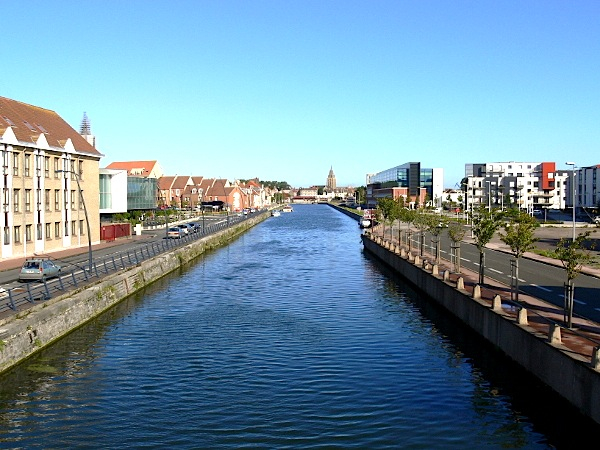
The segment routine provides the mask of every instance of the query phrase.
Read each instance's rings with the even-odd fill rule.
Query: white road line
[[[552,290],[548,288],[543,287],[536,284],[531,284],[531,286],[532,286],[545,291],[548,292],[552,292]]]
[[[495,269],[493,268],[489,268],[490,271],[495,272],[501,274],[503,274],[503,272]]]

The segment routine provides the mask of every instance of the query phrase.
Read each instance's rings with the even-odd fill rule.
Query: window
[[[50,168],[50,158],[49,156],[45,156],[44,159],[44,168],[45,178],[49,178]]]
[[[14,229],[14,242],[17,243],[21,243],[21,226],[15,226]]]
[[[60,238],[60,222],[55,222],[54,225],[54,237],[56,238]]]
[[[84,236],[85,235],[84,228],[84,220],[80,220],[79,223],[79,234],[80,236]]]
[[[76,234],[76,223],[77,223],[76,221],[72,221],[71,224],[71,232],[72,236],[75,236]]]
[[[68,190],[65,189],[63,192],[64,200],[64,209],[67,210],[68,208]]]
[[[71,190],[71,209],[74,210],[75,208],[75,190]]]
[[[40,175],[41,177],[41,172],[42,156],[40,155],[34,155],[35,161],[35,175],[39,177]]]
[[[24,154],[24,176],[29,177],[30,175],[31,155],[29,154]]]
[[[4,244],[10,244],[10,228],[7,226],[5,226],[4,229]]]
[[[32,241],[32,225],[28,224],[25,228],[25,239],[27,242]]]
[[[58,172],[60,169],[60,158],[58,157],[54,157],[54,178],[59,178],[60,173]]]
[[[71,180],[75,180],[75,174],[76,176],[75,167],[75,162],[74,160],[70,160],[70,170]]]
[[[42,224],[40,223],[36,225],[37,231],[37,240],[42,240],[43,238],[43,232]]]
[[[31,210],[31,189],[26,189],[25,192],[25,210],[26,212],[30,212]]]
[[[20,212],[20,189],[13,189],[13,211],[16,213]]]
[[[44,198],[45,208],[46,211],[50,211],[50,189],[46,189]]]
[[[55,189],[54,192],[54,196],[55,210],[60,210],[60,191],[59,189]]]
[[[37,189],[36,192],[36,210],[39,211],[41,210],[42,192],[41,189]]]
[[[64,236],[69,236],[69,225],[67,221],[65,221],[64,226]]]
[[[51,238],[51,223],[47,223],[46,222],[45,227],[46,240],[50,240]]]
[[[13,174],[14,176],[18,176],[19,174],[19,153],[14,152],[13,155]]]
[[[78,172],[80,179],[83,179],[83,162],[84,161],[80,160],[78,162]]]
[[[10,192],[8,188],[3,188],[3,201],[4,207],[3,211],[6,212],[10,211],[9,210],[10,200]]]

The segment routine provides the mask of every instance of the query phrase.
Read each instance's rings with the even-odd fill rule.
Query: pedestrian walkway
[[[137,235],[125,237],[110,241],[103,241],[98,243],[92,244],[92,252],[105,248],[119,246],[132,241],[143,241],[151,239],[151,235],[143,235]],[[59,250],[47,253],[30,255],[29,257],[34,256],[48,256],[54,259],[60,259],[76,255],[87,254],[89,250],[89,246],[86,244],[85,246],[73,247],[67,249]],[[26,259],[25,255],[16,257],[0,259],[0,272],[16,269],[21,267]]]

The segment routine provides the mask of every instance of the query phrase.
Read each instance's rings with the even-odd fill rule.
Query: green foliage
[[[504,225],[505,234],[500,233],[500,239],[511,248],[513,255],[518,259],[526,252],[534,249],[537,240],[534,236],[535,229],[540,226],[538,221],[527,213],[521,210],[511,209],[504,215],[509,219]]]
[[[595,249],[595,243],[590,244],[589,249],[584,245],[591,233],[591,231],[586,231],[578,235],[574,241],[564,238],[560,239],[554,251],[554,257],[562,262],[563,266],[566,270],[567,274],[567,279],[569,283],[576,278],[581,271],[583,265],[585,265],[593,258],[589,250]]]
[[[503,214],[501,211],[495,209],[489,210],[481,204],[478,209],[474,213],[470,213],[472,220],[472,227],[475,243],[479,251],[482,252],[486,246],[491,240],[496,232],[500,227],[502,222]]]
[[[387,197],[378,199],[377,204],[377,213],[383,220],[385,222],[390,224],[399,217],[399,212],[398,203],[392,199]]]
[[[448,229],[448,235],[451,241],[455,244],[463,240],[466,231],[465,227],[461,223],[457,222],[450,222]]]

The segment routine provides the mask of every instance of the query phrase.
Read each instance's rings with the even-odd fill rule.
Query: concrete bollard
[[[500,295],[496,294],[493,299],[492,302],[492,309],[495,311],[500,311],[502,308],[502,304]]]
[[[593,350],[591,362],[592,367],[596,370],[600,370],[600,346],[596,346]]]
[[[517,323],[521,325],[527,325],[528,323],[527,309],[523,307],[519,309],[517,316]]]
[[[473,299],[481,299],[481,288],[478,284],[474,286],[472,296]]]
[[[402,258],[406,258],[406,250],[403,248],[401,248],[401,256]]]
[[[435,275],[439,275],[439,269],[437,264],[434,264],[432,267],[432,274]]]
[[[449,276],[449,271],[447,270],[446,269],[443,273],[443,280],[445,281],[449,281],[450,277]]]
[[[416,255],[414,258],[414,264],[418,266],[421,265],[421,261],[419,255]]]
[[[456,288],[460,290],[464,290],[464,281],[463,277],[459,277],[457,280],[457,284]]]
[[[562,343],[561,334],[561,330],[559,325],[552,322],[549,326],[549,331],[548,342],[552,344],[558,344]]]

